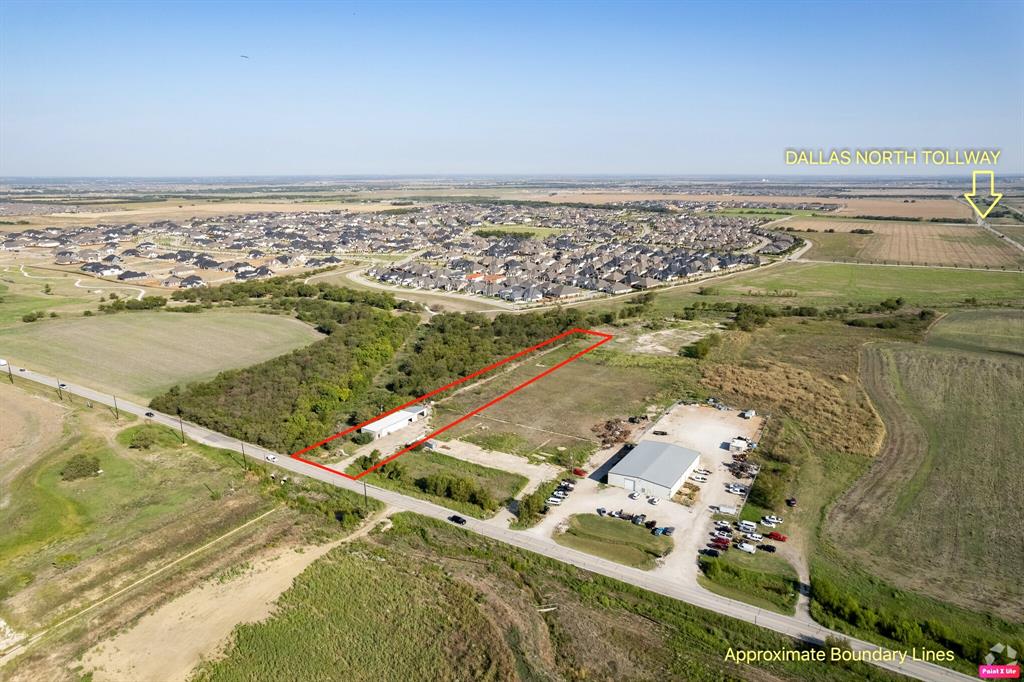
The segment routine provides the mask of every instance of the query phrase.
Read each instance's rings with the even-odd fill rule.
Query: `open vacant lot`
[[[578,514],[569,518],[565,531],[557,534],[553,537],[560,544],[631,566],[643,569],[652,569],[656,564],[657,560],[665,556],[673,549],[673,539],[665,536],[655,536],[643,526],[622,520],[590,514]]]
[[[266,622],[239,627],[224,658],[203,665],[195,678],[203,682],[228,682],[258,679],[348,679],[372,682],[400,679],[452,682],[459,680],[712,680],[725,678],[818,681],[890,679],[888,675],[860,664],[849,668],[820,663],[770,662],[758,667],[733,664],[723,658],[729,647],[778,650],[794,646],[792,642],[775,634],[608,579],[460,531],[449,524],[398,513],[388,531],[370,534],[361,542],[337,548],[311,566],[281,599],[277,610]]]
[[[1024,610],[1024,578],[1018,558],[1024,555],[1024,529],[1018,509],[1012,502],[1024,487],[1024,474],[1019,461],[1020,445],[1024,440],[1024,361],[1019,354],[1024,345],[1024,316],[1019,312],[970,312],[954,314],[935,327],[935,341],[922,346],[888,344],[866,347],[861,376],[886,423],[887,436],[884,448],[872,470],[842,499],[832,515],[833,532],[840,541],[840,551],[895,584],[970,608],[979,604],[988,610],[1014,619]],[[927,562],[927,570],[907,572],[906,567]],[[994,335],[990,343],[983,338],[986,329]]]
[[[548,375],[447,432],[445,436],[462,438],[489,449],[524,455],[557,456],[561,453],[577,451],[588,454],[599,445],[592,428],[610,418],[644,414],[667,405],[680,395],[687,395],[697,384],[695,363],[676,357],[636,356],[599,349]],[[462,391],[441,402],[436,422],[446,423],[487,402],[568,357],[583,346],[574,343],[526,362],[505,374]]]
[[[1015,267],[1024,263],[1024,253],[982,228],[971,225],[949,225],[914,222],[838,220],[810,218],[795,218],[786,222],[785,226],[802,230],[813,229],[817,232],[806,236],[814,244],[804,257],[810,260],[836,260],[927,265],[954,265],[968,267]],[[853,234],[854,229],[870,229],[874,234]],[[824,233],[825,229],[833,229],[835,233]]]
[[[224,370],[252,365],[314,341],[320,336],[310,326],[288,317],[246,312],[206,311],[198,314],[177,314],[165,312],[137,312],[21,323],[0,331],[0,343],[8,360],[48,374],[144,402],[176,384],[209,378]]]
[[[776,267],[744,273],[717,283],[713,281],[704,285],[710,296],[698,296],[690,289],[671,290],[658,294],[655,304],[660,308],[672,307],[674,300],[692,301],[697,300],[713,301],[720,297],[757,303],[822,305],[852,303],[876,303],[887,298],[902,296],[910,306],[939,306],[964,302],[964,298],[975,298],[979,303],[996,302],[1024,302],[1024,274],[1015,272],[954,270],[937,268],[817,263],[786,263]]]

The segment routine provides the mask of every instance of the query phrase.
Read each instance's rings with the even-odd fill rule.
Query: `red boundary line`
[[[498,361],[486,367],[443,386],[406,403],[295,452],[290,455],[294,459],[352,480],[356,480],[468,419],[562,367],[590,352],[613,338],[610,334],[579,328],[574,328]],[[540,373],[452,422],[436,430],[355,476],[351,475],[316,462],[305,459],[300,456],[325,444],[355,431],[370,423],[428,399],[451,388],[475,378],[532,352],[556,342],[573,334],[582,334],[600,337],[601,340]]]

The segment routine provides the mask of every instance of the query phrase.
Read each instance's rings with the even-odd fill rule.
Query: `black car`
[[[467,523],[466,519],[458,515],[453,515],[448,517],[448,520],[456,524],[461,526]]]
[[[773,545],[767,544],[757,545],[757,549],[765,552],[772,553],[776,552],[777,548]]]
[[[150,418],[154,417],[155,416],[153,412],[150,411],[145,413],[145,417]]]
[[[657,524],[656,520],[649,520],[644,524],[646,528],[651,529],[656,528]]]
[[[716,549],[704,549],[700,551],[704,556],[716,558],[721,556],[720,552]]]
[[[667,536],[672,536],[675,530],[675,527],[665,527],[664,530],[663,534]]]

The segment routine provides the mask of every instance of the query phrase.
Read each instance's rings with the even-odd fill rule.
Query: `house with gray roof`
[[[648,495],[670,499],[683,484],[696,467],[700,456],[697,451],[668,443],[646,440],[641,440],[627,455],[612,467],[608,474],[608,484]]]

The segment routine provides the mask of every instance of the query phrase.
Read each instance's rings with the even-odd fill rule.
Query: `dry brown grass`
[[[909,264],[952,265],[968,267],[992,267],[1015,266],[1023,261],[1021,251],[981,228],[971,225],[951,225],[909,222],[841,220],[807,218],[795,218],[786,221],[785,226],[801,230],[814,229],[821,233],[809,236],[815,246],[807,257],[811,259],[842,260],[846,259],[864,262],[896,262]],[[875,234],[864,235],[851,234],[853,229],[871,229]],[[827,229],[835,230],[835,234],[823,233]]]
[[[877,450],[883,435],[882,425],[868,405],[850,400],[833,384],[809,371],[790,365],[773,361],[765,361],[755,366],[738,366],[723,364],[714,364],[707,369],[702,383],[717,396],[736,406],[757,405],[773,414],[783,412],[796,419],[805,427],[808,436],[817,447],[843,453],[871,455]]]

